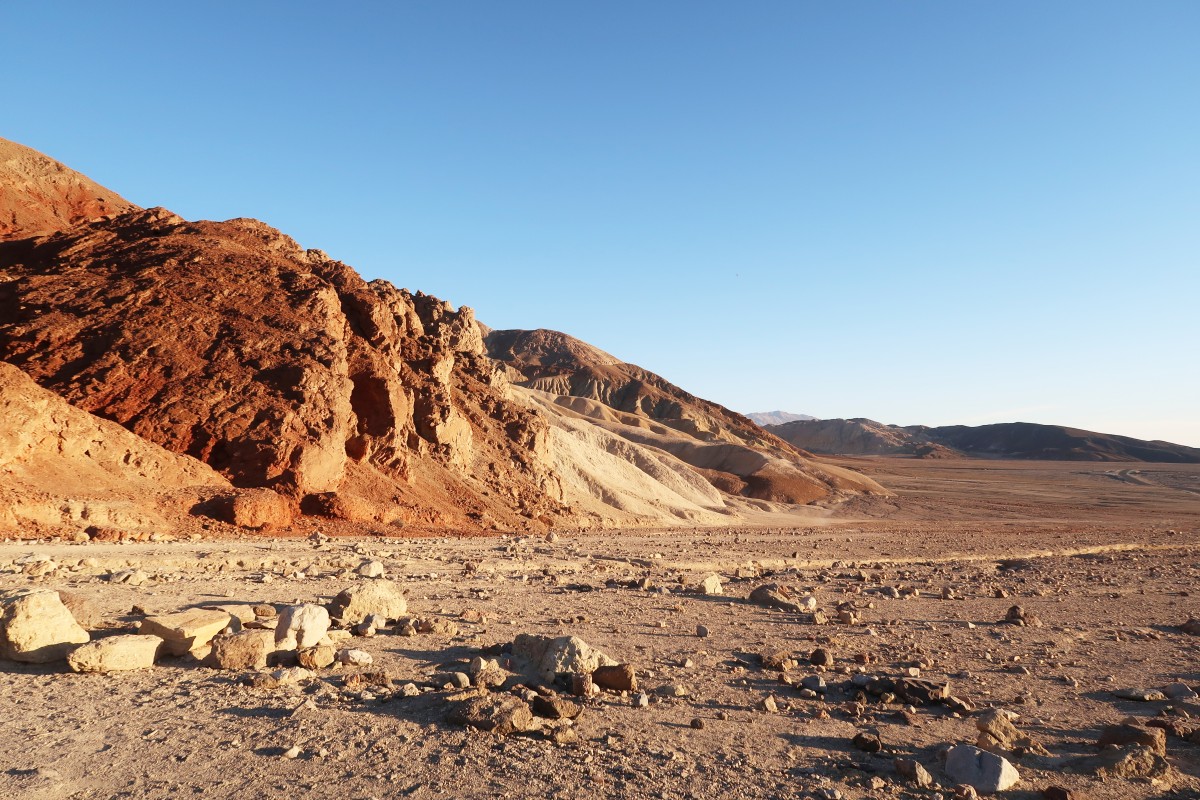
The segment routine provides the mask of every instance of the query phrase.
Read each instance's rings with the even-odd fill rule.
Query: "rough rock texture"
[[[50,590],[18,590],[0,598],[0,657],[28,663],[47,663],[61,659],[77,645],[88,642],[90,637],[87,631],[80,627],[68,609],[61,601],[57,592]]]
[[[25,146],[0,138],[0,239],[25,237],[61,229],[82,221],[136,209],[135,205],[59,162]]]
[[[162,515],[168,513],[166,493],[174,489],[228,488],[228,482],[207,466],[189,457],[177,455],[133,434],[113,422],[99,418],[77,408],[40,386],[16,367],[0,362],[0,492],[0,528],[23,522],[81,528],[96,525],[133,529],[148,528],[162,530]]]
[[[401,618],[407,613],[407,601],[401,589],[392,581],[380,578],[374,578],[341,591],[330,604],[329,608],[332,616],[347,625],[359,624],[372,615],[379,615],[385,619],[394,620]]]
[[[209,658],[211,664],[217,668],[235,670],[258,669],[267,665],[267,656],[275,650],[274,631],[252,629],[230,634],[219,634],[211,640],[212,649]]]
[[[327,633],[330,626],[330,615],[324,607],[310,604],[285,607],[279,614],[275,635],[276,648],[282,650],[291,650],[311,648],[317,645]]]
[[[150,635],[128,634],[113,636],[83,644],[67,655],[68,666],[75,672],[90,672],[101,673],[153,668],[155,659],[164,642],[160,637]]]
[[[1015,767],[1005,758],[969,745],[957,745],[949,751],[945,767],[946,774],[956,783],[971,785],[981,794],[990,794],[1008,789],[1019,781],[1019,775]]]
[[[367,500],[373,508],[404,508],[403,518],[465,525],[485,515],[509,524],[563,510],[553,498],[560,491],[537,456],[546,450],[547,426],[525,407],[506,400],[505,379],[484,352],[481,331],[469,309],[360,278],[353,270],[253,219],[189,223],[163,209],[150,209],[78,226],[58,235],[0,244],[0,355],[81,409],[100,415],[165,448],[204,461],[240,487],[269,487],[297,499],[334,491]],[[322,502],[318,496],[312,504],[328,513],[349,506],[361,517],[363,504]]]
[[[557,674],[571,673],[592,674],[598,667],[618,665],[616,661],[602,652],[593,648],[580,638],[572,636],[565,636],[554,638],[528,634],[520,634],[514,640],[512,646],[512,660],[515,671],[543,681],[553,681]]]
[[[719,405],[694,396],[657,375],[632,364],[625,363],[592,346],[558,331],[543,330],[493,330],[485,337],[489,354],[512,369],[515,383],[532,394],[548,396],[560,415],[573,419],[583,419],[634,444],[664,451],[689,466],[709,484],[728,494],[781,503],[810,503],[853,492],[885,492],[873,481],[849,470],[813,462],[808,454],[769,433],[742,416]]]

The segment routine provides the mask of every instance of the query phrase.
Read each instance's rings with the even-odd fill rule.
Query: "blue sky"
[[[9,1],[0,6],[0,59],[7,77],[0,134],[56,157],[142,205],[163,205],[189,218],[257,217],[375,277],[472,307],[491,326],[561,329],[739,411],[785,409],[824,417],[863,416],[896,423],[1050,422],[1200,446],[1200,4],[1192,2],[609,2],[307,3],[110,3]]]

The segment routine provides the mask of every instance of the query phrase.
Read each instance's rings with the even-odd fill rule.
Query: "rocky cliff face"
[[[461,523],[486,516],[509,523],[560,512],[554,480],[538,459],[546,447],[546,425],[533,413],[505,398],[505,381],[484,351],[481,332],[469,308],[456,310],[434,298],[397,289],[385,282],[366,283],[353,270],[317,251],[306,251],[277,231],[254,220],[189,223],[163,209],[149,209],[84,224],[55,235],[0,244],[0,356],[80,408],[116,422],[160,446],[207,463],[240,487],[269,487],[320,511],[395,505],[419,519]]]
[[[136,209],[134,204],[56,161],[32,149],[0,138],[0,239],[21,238],[61,229],[82,221]]]

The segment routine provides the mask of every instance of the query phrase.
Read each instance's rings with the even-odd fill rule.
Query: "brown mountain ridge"
[[[526,362],[529,338],[515,335],[500,361],[470,309],[359,276],[353,269],[253,219],[189,222],[165,210],[82,205],[75,194],[51,192],[34,178],[26,191],[4,194],[0,215],[14,219],[35,206],[60,229],[34,235],[15,227],[0,245],[0,357],[82,411],[117,423],[148,442],[209,466],[240,491],[265,488],[305,513],[373,523],[509,529],[552,526],[718,524],[882,489],[859,474],[823,465],[726,409],[704,401],[568,337],[575,374],[591,368],[597,393],[578,396],[562,362],[557,379],[543,373],[531,386],[523,371],[549,368]],[[90,181],[52,169],[49,185],[89,186]]]

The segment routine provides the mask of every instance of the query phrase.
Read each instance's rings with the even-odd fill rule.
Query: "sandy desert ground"
[[[1008,710],[1023,741],[1007,743],[1021,780],[1001,796],[1038,799],[1052,785],[1090,799],[1200,797],[1200,745],[1185,738],[1200,724],[1200,639],[1178,627],[1200,611],[1200,466],[862,459],[837,461],[881,481],[897,495],[852,502],[795,527],[580,533],[482,538],[418,536],[418,531],[336,528],[306,521],[290,539],[239,535],[212,525],[181,541],[132,544],[0,543],[0,591],[34,586],[73,591],[91,604],[93,638],[131,631],[145,616],[208,605],[321,603],[365,579],[355,570],[374,560],[408,593],[408,613],[436,631],[403,637],[397,624],[337,644],[369,652],[372,665],[327,667],[297,682],[270,680],[263,671],[210,669],[192,656],[161,658],[152,670],[99,675],[0,660],[0,714],[9,746],[0,751],[0,796],[16,798],[453,798],[457,797],[928,798],[956,796],[941,759],[948,746],[975,743],[987,709]],[[452,700],[471,691],[443,687],[476,656],[505,659],[501,647],[522,633],[577,637],[637,670],[639,691],[567,698],[583,707],[574,723],[544,720],[540,729],[506,736],[453,725],[445,719]],[[1165,726],[1165,758],[1096,746],[1102,730],[1129,717]],[[815,596],[829,623],[813,624],[812,614],[767,608],[748,599],[753,589],[772,582]],[[958,699],[944,703],[866,690],[869,677],[897,680],[919,674]],[[898,757],[923,764],[934,784],[920,787],[896,769]],[[724,586],[721,595],[695,593],[689,588],[715,572]],[[1004,623],[1014,604],[1042,625]],[[1166,687],[1175,698],[1142,700],[1122,698]],[[112,578],[131,569],[136,586]]]

